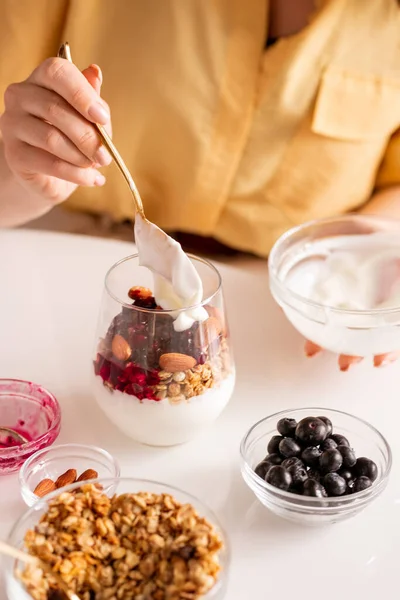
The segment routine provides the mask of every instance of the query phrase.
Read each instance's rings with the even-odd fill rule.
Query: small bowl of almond
[[[120,468],[118,462],[108,451],[95,446],[79,444],[63,444],[40,450],[31,456],[24,464],[19,473],[19,478],[22,498],[28,506],[32,506],[40,499],[57,490],[77,482],[85,482],[100,478],[118,478],[120,474]],[[113,493],[113,490],[104,490],[108,493]]]

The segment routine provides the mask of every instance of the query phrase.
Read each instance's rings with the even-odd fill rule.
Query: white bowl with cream
[[[269,263],[270,289],[275,299],[284,311],[288,319],[305,338],[333,352],[357,356],[369,356],[400,350],[400,221],[360,215],[350,215],[343,217],[312,222],[290,230],[277,241],[270,254]]]

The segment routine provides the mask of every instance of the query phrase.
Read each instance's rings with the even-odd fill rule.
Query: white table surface
[[[179,486],[203,499],[217,512],[229,533],[233,555],[227,599],[231,600],[264,599],[278,594],[281,599],[309,600],[310,596],[333,600],[374,599],[397,588],[396,569],[400,554],[400,474],[397,467],[397,458],[400,452],[400,411],[399,388],[400,364],[379,371],[364,363],[346,374],[338,372],[334,357],[326,355],[309,360],[302,355],[302,340],[287,322],[269,294],[266,265],[258,260],[241,267],[221,266],[237,365],[238,379],[234,396],[225,412],[210,430],[186,446],[163,449],[140,446],[118,432],[106,419],[90,395],[87,382],[104,274],[111,264],[134,251],[133,244],[77,236],[18,230],[0,232],[0,376],[27,379],[43,384],[56,395],[62,406],[62,429],[58,442],[79,442],[103,446],[119,459],[122,475],[155,479]],[[349,521],[322,529],[308,529],[288,523],[274,516],[258,503],[241,478],[239,467],[239,443],[247,428],[260,418],[281,409],[313,405],[332,407],[349,411],[370,421],[387,436],[394,454],[394,464],[390,484],[383,496],[361,515]],[[17,475],[0,477],[0,538],[5,538],[12,524],[25,508],[20,496]],[[5,592],[0,580],[0,600],[5,600]]]

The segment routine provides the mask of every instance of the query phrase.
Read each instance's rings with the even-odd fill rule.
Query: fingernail
[[[99,187],[104,185],[106,181],[106,179],[101,173],[97,174],[94,181],[94,185]]]
[[[103,79],[102,72],[99,66],[95,64],[90,65],[90,67],[96,74],[96,75],[100,82],[100,85],[102,85]]]
[[[352,365],[359,364],[363,359],[362,357],[358,357],[345,355],[343,355],[339,357],[339,367],[342,372],[347,372],[350,368]]]
[[[107,110],[98,102],[89,107],[88,113],[92,120],[97,123],[105,125],[109,122],[110,116]]]
[[[388,357],[383,359],[379,362],[375,362],[375,367],[380,368],[388,366],[396,362],[396,358],[392,358]]]
[[[97,151],[94,158],[100,166],[106,166],[110,164],[112,160],[111,156],[110,155],[106,149],[102,145]]]
[[[321,351],[316,349],[314,350],[309,350],[305,349],[305,356],[308,358],[310,358],[315,356]]]
[[[316,355],[321,352],[321,348],[317,345],[312,342],[308,341],[306,341],[304,347],[305,356],[310,358]]]

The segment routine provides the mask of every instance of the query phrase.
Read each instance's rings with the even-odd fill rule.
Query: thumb
[[[97,93],[100,94],[100,91],[103,79],[101,70],[98,65],[92,64],[87,68],[82,71],[82,73]]]

